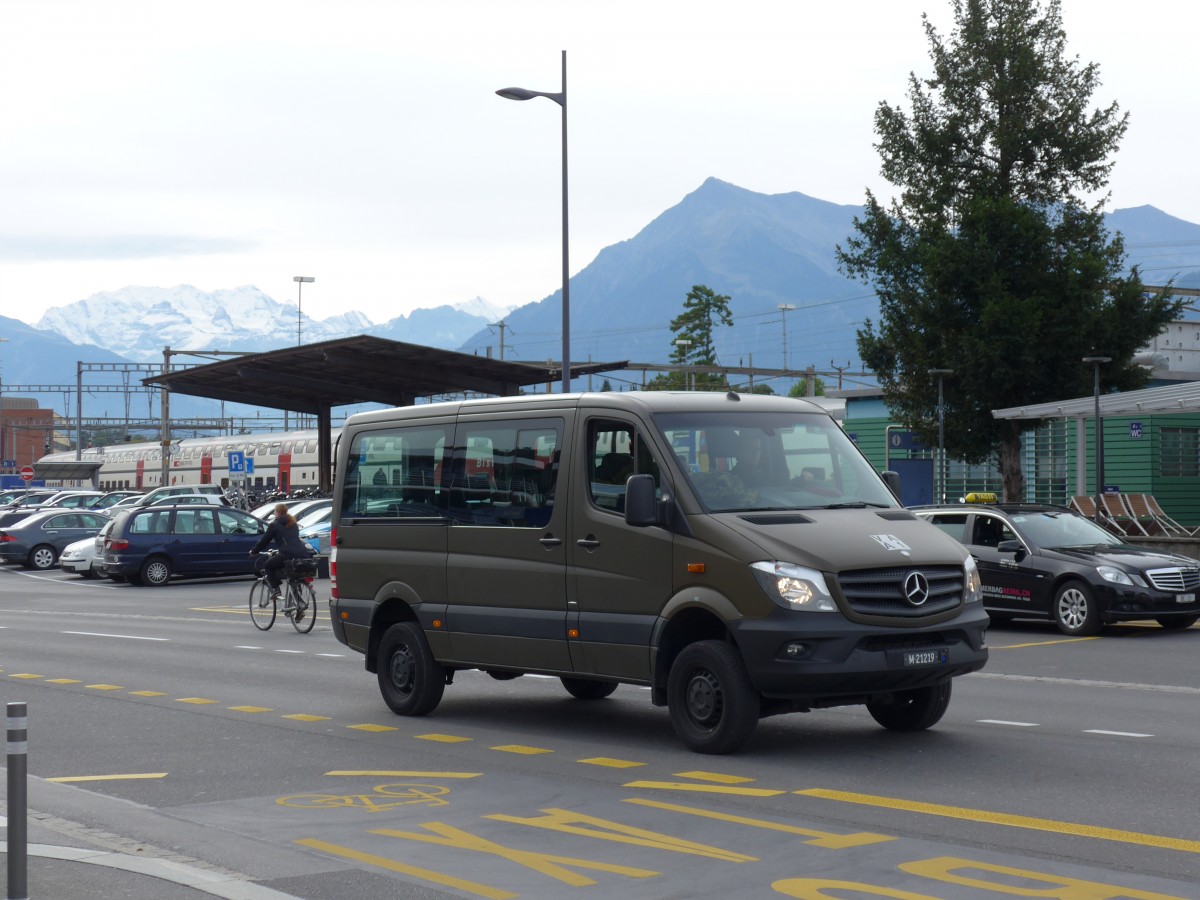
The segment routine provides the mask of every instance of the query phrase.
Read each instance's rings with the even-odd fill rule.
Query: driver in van
[[[311,555],[309,546],[300,539],[297,521],[290,513],[287,504],[280,503],[275,506],[275,517],[250,552],[251,557],[257,555],[273,541],[279,551],[265,566],[265,572],[271,589],[272,599],[278,601],[280,597],[280,587],[282,579],[281,570],[291,559],[307,558]],[[298,621],[303,612],[297,612]]]

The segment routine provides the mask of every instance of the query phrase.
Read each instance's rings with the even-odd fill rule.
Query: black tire
[[[142,583],[151,586],[157,587],[166,585],[169,581],[172,573],[170,562],[165,556],[153,556],[146,559],[141,566],[138,583]]]
[[[585,679],[563,677],[560,680],[567,691],[575,698],[588,701],[604,699],[612,694],[617,688],[617,683]]]
[[[276,603],[271,597],[269,586],[265,580],[260,579],[255,581],[250,590],[249,599],[249,611],[253,623],[260,631],[268,631],[274,623],[277,611]]]
[[[1071,636],[1093,636],[1099,633],[1103,624],[1092,589],[1082,581],[1072,580],[1062,584],[1056,592],[1053,601],[1052,613],[1055,622],[1060,631]]]
[[[1192,616],[1188,617],[1164,617],[1155,619],[1162,628],[1170,630],[1183,630],[1189,628],[1198,621],[1200,621],[1200,617]]]
[[[384,633],[379,649],[377,679],[383,699],[395,714],[405,716],[422,716],[432,711],[440,703],[445,687],[445,669],[435,660],[420,626],[416,623],[406,622],[393,625]]]
[[[315,592],[311,584],[304,582],[299,582],[292,588],[296,593],[295,600],[302,605],[298,615],[292,614],[292,623],[297,632],[304,634],[311,632],[315,624],[317,611],[316,609],[317,603]]]
[[[888,702],[868,702],[867,709],[876,722],[890,730],[908,732],[925,730],[936,724],[943,716],[949,704],[952,691],[952,682],[948,681],[942,684],[929,687],[895,692]]]
[[[89,567],[88,569],[83,570],[78,573],[82,577],[86,579],[94,579],[98,576],[95,570]]]
[[[52,545],[36,545],[30,552],[27,559],[27,566],[30,568],[43,571],[54,567],[57,561],[58,553]]]
[[[110,580],[115,583],[124,583],[128,581],[127,577],[125,575],[113,574],[107,574],[106,577]]]
[[[668,704],[671,721],[676,734],[689,749],[704,754],[722,754],[734,752],[743,746],[753,733],[760,717],[761,699],[751,682],[737,651],[729,645],[715,640],[705,640],[688,645],[674,661],[668,677]]]

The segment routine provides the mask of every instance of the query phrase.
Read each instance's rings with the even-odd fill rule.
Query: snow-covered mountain
[[[134,361],[161,360],[164,346],[177,350],[259,351],[294,345],[297,340],[297,305],[278,301],[251,285],[207,293],[187,284],[169,288],[136,286],[94,294],[84,300],[48,310],[35,327],[55,332],[73,343],[97,345]],[[312,343],[365,333],[444,348],[457,348],[466,338],[508,313],[477,296],[458,305],[418,311],[377,325],[361,312],[351,311],[318,321],[304,314],[299,325],[303,343]]]

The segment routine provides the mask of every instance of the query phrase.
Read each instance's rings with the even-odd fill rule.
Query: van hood
[[[761,548],[763,559],[791,562],[829,572],[866,568],[914,565],[962,565],[968,554],[964,547],[934,526],[901,509],[868,508],[856,508],[720,513],[706,517],[733,531]]]

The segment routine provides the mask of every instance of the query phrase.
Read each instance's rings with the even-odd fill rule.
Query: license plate
[[[947,662],[949,652],[945,649],[933,649],[935,650],[907,651],[903,652],[903,666],[909,666],[935,665]]]
[[[1176,602],[1182,604],[1192,604],[1195,600],[1195,593],[1185,593],[1176,595]]]

